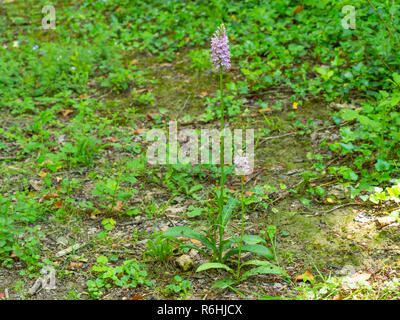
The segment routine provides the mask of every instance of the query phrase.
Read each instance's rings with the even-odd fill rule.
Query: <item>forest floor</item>
[[[273,205],[269,208],[257,206],[245,213],[245,230],[256,234],[267,225],[276,225],[278,229],[276,247],[278,261],[291,277],[291,282],[276,276],[259,276],[234,287],[240,294],[231,290],[217,290],[209,288],[215,279],[223,276],[223,272],[194,273],[195,268],[183,273],[175,263],[177,256],[172,257],[165,263],[148,261],[149,278],[154,285],[131,289],[113,287],[104,293],[103,299],[166,299],[164,288],[177,273],[190,281],[193,287],[187,299],[252,299],[272,297],[309,299],[321,297],[342,298],[361,295],[365,298],[381,298],[399,294],[394,291],[400,270],[398,245],[399,229],[396,225],[382,228],[374,220],[380,213],[380,208],[339,201],[346,198],[346,189],[329,182],[315,181],[327,187],[335,201],[304,205],[300,200],[302,192],[295,196],[286,190],[295,188],[303,181],[299,174],[311,166],[306,153],[317,150],[322,139],[334,140],[338,131],[330,116],[336,105],[312,100],[295,110],[288,97],[282,94],[280,102],[284,105],[281,111],[261,110],[256,101],[261,97],[247,97],[240,127],[259,129],[266,127],[264,116],[280,118],[282,124],[268,135],[256,139],[255,171],[246,182],[246,190],[267,184],[278,189],[269,198]],[[147,248],[147,235],[181,223],[186,219],[185,214],[193,199],[180,195],[174,198],[161,215],[153,217],[148,209],[150,203],[160,209],[169,199],[169,192],[161,185],[156,184],[144,175],[138,177],[139,192],[127,201],[118,203],[111,213],[76,210],[73,214],[50,217],[39,223],[42,259],[52,260],[57,269],[56,290],[40,290],[30,299],[88,299],[86,282],[90,277],[91,269],[99,255],[113,256],[114,263],[128,259],[141,259]],[[218,127],[218,121],[204,124],[198,120],[204,97],[210,93],[209,81],[199,81],[198,76],[184,68],[184,60],[166,64],[149,63],[151,58],[137,57],[140,67],[149,69],[161,85],[155,85],[156,104],[168,110],[161,115],[158,108],[140,110],[143,114],[136,134],[134,138],[139,145],[146,145],[141,132],[152,128],[157,116],[176,120],[187,128]],[[36,193],[43,184],[40,169],[33,169],[36,159],[28,157],[22,161],[10,161],[2,167],[2,184],[18,187],[21,182],[20,170],[29,172],[29,187],[33,198],[42,201]],[[0,292],[7,290],[10,298],[25,298],[38,277],[17,274],[25,267],[17,260],[12,269],[0,268]],[[65,178],[79,180],[79,188],[70,195],[78,202],[91,201],[97,206],[99,200],[91,192],[94,186],[87,167],[59,172],[52,177],[55,184]],[[115,174],[126,161],[126,155],[111,146],[90,169],[91,175],[105,176]],[[103,232],[102,219],[111,217],[117,221],[105,240],[97,239],[96,234]],[[311,123],[311,134],[299,135],[291,125],[296,120]],[[123,101],[115,99],[112,95],[101,98],[107,103],[112,103],[123,117],[125,111]],[[116,131],[123,137],[132,135],[132,127],[119,122]],[[140,212],[133,217],[119,217],[118,212],[127,207],[137,208]],[[227,182],[227,188],[237,193],[240,186],[238,178],[233,175]],[[56,252],[77,244],[82,247],[58,258]],[[1,114],[5,128],[17,121],[4,112]],[[195,266],[205,261],[195,252],[190,251]],[[238,217],[231,222],[230,228],[236,232],[240,229]],[[110,139],[121,144],[132,142],[107,136],[103,141]],[[57,114],[61,121],[68,122],[72,115]],[[267,91],[262,93],[263,100],[274,99]],[[18,122],[21,127],[29,125],[29,119],[24,123]],[[188,125],[184,115],[188,115],[192,118]],[[312,277],[312,283],[304,279],[304,275]],[[12,174],[5,179],[4,171]],[[99,111],[99,119],[106,116]],[[189,188],[195,182],[187,181]],[[63,205],[55,202],[56,208]],[[48,198],[54,197],[50,192]]]
[[[113,299],[136,300],[159,299],[400,299],[400,220],[390,216],[388,203],[373,204],[368,198],[376,185],[384,187],[398,175],[396,140],[400,132],[389,134],[400,122],[400,113],[383,114],[385,126],[379,133],[374,106],[362,111],[365,124],[357,122],[361,106],[389,100],[389,95],[387,63],[395,69],[397,64],[390,51],[379,59],[366,49],[368,41],[387,39],[386,29],[374,32],[382,23],[369,6],[359,7],[365,21],[360,20],[356,30],[344,30],[340,22],[340,7],[331,10],[331,2],[294,6],[290,0],[273,2],[267,7],[255,1],[225,3],[220,1],[140,1],[136,7],[133,0],[97,1],[57,1],[57,30],[41,30],[43,0],[32,3],[8,0],[0,5],[0,70],[0,233],[0,299]],[[260,238],[274,254],[272,261],[288,275],[257,274],[224,289],[211,286],[229,275],[224,269],[195,272],[207,260],[194,249],[185,251],[162,233],[175,226],[188,226],[205,230],[215,223],[220,165],[149,165],[145,155],[150,145],[145,136],[152,129],[168,130],[170,121],[176,121],[179,129],[220,129],[218,77],[209,60],[209,38],[221,21],[226,21],[232,52],[232,68],[224,73],[225,127],[232,129],[255,129],[254,171],[244,178],[245,202],[244,233]],[[241,200],[241,177],[232,173],[234,167],[227,165],[226,196]],[[239,236],[241,231],[240,209],[235,208],[227,227],[231,235]],[[352,110],[353,119],[344,121],[337,114],[342,109]],[[185,243],[202,246],[196,239],[182,238]],[[345,141],[342,137],[350,132],[358,137]],[[254,259],[254,255],[246,252],[243,261]],[[183,255],[188,259],[186,266],[178,263]],[[277,231],[272,239],[267,235],[274,227]],[[55,286],[40,282],[55,279]],[[397,26],[392,13],[390,25]],[[389,150],[386,159],[381,150]],[[227,263],[234,269],[235,260]]]

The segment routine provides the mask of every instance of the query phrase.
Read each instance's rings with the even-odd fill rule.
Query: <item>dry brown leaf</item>
[[[40,171],[38,174],[42,179],[46,177],[47,175],[47,173],[43,171]]]
[[[73,269],[79,269],[83,267],[83,263],[79,262],[71,262],[70,264],[70,268]]]
[[[157,115],[157,113],[147,113],[147,117],[151,120],[155,120],[155,118]]]
[[[296,279],[298,280],[296,281],[302,281],[304,282],[314,280],[314,277],[312,273],[308,270],[306,270],[304,274],[300,275],[298,275]]]
[[[136,129],[132,132],[136,135],[141,135],[149,130],[146,128],[139,128],[137,129]]]
[[[49,192],[49,193],[45,195],[43,199],[45,200],[49,200],[59,197],[59,195],[57,193],[53,192]]]
[[[369,273],[357,273],[353,275],[352,278],[356,284],[357,283],[363,281],[367,281],[371,276],[371,274]]]
[[[114,143],[122,141],[121,140],[115,137],[114,137],[111,136],[106,138],[103,140],[112,142]]]
[[[304,10],[304,7],[300,5],[298,6],[297,6],[294,12],[295,15],[299,13]]]
[[[63,207],[63,203],[61,199],[57,200],[54,204],[55,208],[60,209]]]
[[[136,90],[136,93],[142,93],[148,91],[148,88],[144,88],[142,89]]]
[[[262,114],[267,112],[271,112],[273,110],[270,108],[266,108],[262,109],[259,109],[258,112]]]
[[[336,295],[335,295],[332,300],[342,300],[343,298],[343,297],[340,293]]]
[[[66,118],[67,116],[75,111],[74,109],[60,109],[59,112],[62,113],[63,117]]]
[[[391,224],[397,221],[395,217],[386,216],[384,217],[379,217],[376,219],[376,223],[381,227],[383,227]]]

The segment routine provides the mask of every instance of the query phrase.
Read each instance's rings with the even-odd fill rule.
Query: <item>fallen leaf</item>
[[[301,281],[305,282],[309,281],[314,280],[314,277],[312,273],[308,270],[306,270],[304,274],[300,275],[298,275],[296,279],[298,280],[296,281]]]
[[[119,200],[117,200],[115,205],[116,206],[112,207],[112,209],[114,212],[118,212],[121,211],[121,210],[123,206],[123,202]],[[110,206],[111,208],[111,205]]]
[[[196,245],[200,245],[201,243],[201,242],[195,239],[190,239],[190,243],[191,242]]]
[[[134,296],[130,299],[133,300],[143,300],[144,296],[140,295],[136,295],[138,296]]]
[[[60,209],[63,207],[63,203],[61,199],[57,200],[54,204],[55,208]]]
[[[62,113],[63,117],[66,118],[67,116],[75,111],[74,109],[60,109],[59,112]]]
[[[59,197],[59,195],[57,193],[53,192],[49,192],[49,193],[45,195],[43,199],[45,200],[49,200]]]
[[[342,300],[343,298],[343,297],[340,293],[336,295],[335,295],[332,300]]]
[[[38,174],[42,179],[46,177],[48,173],[44,172],[45,171],[40,171]]]
[[[114,143],[122,141],[121,140],[117,138],[111,136],[106,138],[103,140],[112,142]]]
[[[132,132],[136,135],[140,135],[146,132],[147,131],[149,130],[146,128],[139,128],[137,129],[136,129]]]
[[[262,114],[267,112],[271,112],[273,110],[270,108],[266,108],[262,109],[259,109],[258,112]]]
[[[300,5],[298,6],[297,6],[294,12],[295,15],[299,13],[304,10],[304,7]]]
[[[379,217],[376,219],[376,223],[381,227],[383,227],[391,224],[397,221],[395,217],[386,216],[384,217]]]
[[[149,88],[145,88],[143,89],[135,90],[136,93],[142,93],[147,91],[148,89]]]
[[[147,117],[151,120],[155,120],[157,115],[157,113],[147,113]]]
[[[83,267],[83,263],[79,262],[71,262],[70,264],[70,268],[73,269],[79,269]]]
[[[371,274],[367,273],[357,273],[352,276],[352,277],[355,283],[357,283],[363,281],[367,281],[371,276]]]

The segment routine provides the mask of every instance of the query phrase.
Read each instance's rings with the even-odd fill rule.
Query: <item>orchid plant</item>
[[[226,227],[239,202],[237,198],[230,197],[225,204],[224,191],[225,174],[224,169],[224,135],[221,134],[220,141],[220,173],[221,175],[218,196],[218,215],[215,223],[210,230],[203,230],[193,229],[187,226],[180,226],[169,228],[162,234],[166,237],[171,237],[180,242],[182,248],[188,248],[195,249],[206,257],[210,261],[199,266],[196,271],[198,272],[210,269],[223,269],[232,274],[232,277],[216,283],[215,286],[221,288],[227,287],[253,275],[262,274],[271,274],[286,275],[285,271],[281,268],[267,261],[257,260],[251,260],[244,263],[241,259],[243,252],[250,252],[256,254],[269,260],[274,259],[274,252],[269,249],[266,245],[266,240],[259,236],[255,235],[244,235],[244,215],[245,211],[244,190],[244,174],[249,171],[248,159],[248,155],[242,155],[235,157],[235,161],[236,173],[241,175],[241,230],[239,238]],[[211,60],[219,74],[220,99],[221,121],[221,132],[224,132],[225,118],[224,119],[223,71],[229,70],[231,66],[229,46],[229,43],[225,26],[222,24],[213,35],[211,42]],[[198,240],[203,246],[198,246],[188,243],[184,243],[178,240],[178,237],[183,237]],[[232,269],[228,264],[229,259],[237,254],[236,266],[236,270]],[[247,265],[255,265],[256,267],[241,274],[241,268]],[[230,237],[225,237],[226,232],[230,233]]]

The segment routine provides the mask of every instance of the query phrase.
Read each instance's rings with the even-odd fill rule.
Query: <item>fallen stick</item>
[[[80,248],[85,245],[83,244],[76,244],[74,245],[69,247],[65,249],[58,252],[55,256],[57,257],[61,257],[72,252],[72,251],[80,249]]]

